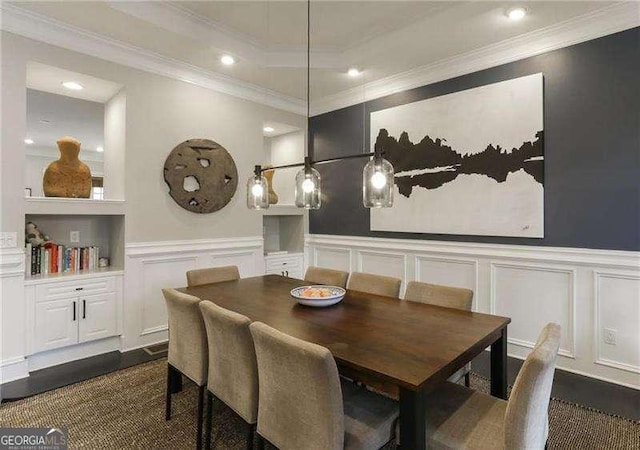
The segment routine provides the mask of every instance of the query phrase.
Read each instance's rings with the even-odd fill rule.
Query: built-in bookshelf
[[[74,277],[88,274],[122,270],[124,265],[124,215],[57,214],[26,214],[24,223],[31,222],[36,224],[39,230],[48,236],[51,243],[44,248],[31,249],[27,246],[25,251],[26,265],[26,280],[35,279],[57,279],[65,277]],[[108,267],[100,267],[99,258],[108,258],[109,263]],[[36,266],[41,269],[35,271]]]

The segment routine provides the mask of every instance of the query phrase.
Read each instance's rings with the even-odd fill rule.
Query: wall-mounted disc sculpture
[[[229,203],[236,190],[238,174],[234,160],[224,147],[213,141],[206,139],[191,139],[181,143],[173,149],[165,161],[164,170],[164,178],[170,189],[169,193],[176,203],[185,209],[197,213],[209,213],[219,210]]]

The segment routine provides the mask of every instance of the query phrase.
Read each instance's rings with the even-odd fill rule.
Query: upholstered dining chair
[[[202,431],[203,419],[204,391],[207,380],[208,360],[208,348],[205,326],[198,304],[202,301],[198,298],[172,289],[162,289],[167,308],[169,332],[168,365],[165,418],[170,421],[171,415],[171,394],[180,390],[183,375],[195,383],[198,387],[197,449],[202,448]]]
[[[222,282],[237,280],[240,278],[239,271],[237,266],[224,266],[220,267],[216,267],[191,270],[186,272],[187,279],[187,283],[189,287]]]
[[[354,449],[379,449],[394,437],[395,424],[398,417],[398,407],[396,402],[348,383],[341,384],[335,361],[328,349],[287,335],[259,322],[255,322],[250,325],[256,351],[259,377],[258,438],[261,449],[265,439],[281,450],[329,450]]]
[[[316,284],[346,287],[348,276],[349,278],[349,273],[347,272],[331,269],[309,266],[305,274],[304,280],[310,283]]]
[[[399,297],[401,284],[401,280],[397,278],[372,274],[358,272],[354,272],[350,275],[347,287],[351,290],[355,290],[372,294],[394,297]]]
[[[404,296],[405,300],[470,311],[472,307],[473,291],[468,289],[438,285],[414,281],[410,281],[407,285],[406,291]],[[464,376],[465,384],[468,388],[470,384],[470,378],[471,364],[468,363],[450,377],[448,381],[457,382]]]
[[[548,434],[548,408],[556,361],[561,335],[560,325],[548,324],[542,331],[534,348],[525,361],[516,379],[508,402],[464,387],[460,385],[447,382],[427,396],[426,403],[428,405],[426,426],[427,430],[428,449],[515,449],[544,450]]]
[[[209,301],[201,301],[199,307],[203,316],[207,332],[209,353],[209,365],[207,387],[207,405],[205,429],[205,449],[211,448],[212,421],[213,399],[218,399],[223,402],[239,415],[247,423],[247,448],[252,450],[258,411],[258,376],[256,358],[253,341],[249,328],[251,321],[247,317],[220,307]]]

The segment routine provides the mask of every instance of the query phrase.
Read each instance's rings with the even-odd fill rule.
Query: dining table
[[[324,308],[299,305],[290,294],[291,289],[310,284],[305,281],[277,275],[266,275],[206,285],[178,288],[182,292],[213,302],[222,307],[246,316],[251,320],[262,322],[284,333],[329,348],[340,371],[363,374],[366,378],[397,386],[399,394],[399,418],[400,448],[407,450],[421,450],[427,447],[426,413],[429,407],[427,395],[490,346],[491,395],[504,399],[507,395],[507,329],[510,319],[506,317],[437,306],[347,289],[344,299],[338,304]]]

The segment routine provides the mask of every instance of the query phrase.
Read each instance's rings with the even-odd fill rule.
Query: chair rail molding
[[[168,337],[167,317],[164,300],[161,292],[161,288],[186,286],[186,271],[199,268],[232,265],[237,265],[242,278],[264,274],[263,240],[262,236],[249,236],[246,237],[126,243],[125,248],[125,297],[124,330],[122,338],[122,351],[130,350],[166,341]]]
[[[355,236],[307,234],[304,241],[307,260],[317,266],[356,271],[373,266],[380,275],[399,276],[401,267],[405,266],[403,282],[420,281],[474,289],[474,311],[508,316],[513,319],[509,327],[509,355],[524,360],[533,347],[540,328],[547,322],[558,322],[564,330],[557,366],[564,370],[640,390],[640,342],[637,338],[640,332],[640,251],[630,251],[488,244],[463,242],[381,238]],[[613,343],[605,343],[604,329],[614,333]]]

